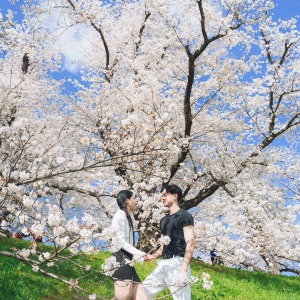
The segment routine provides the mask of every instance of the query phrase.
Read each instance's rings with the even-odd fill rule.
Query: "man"
[[[172,295],[175,300],[191,300],[190,283],[190,269],[189,265],[193,255],[194,245],[194,220],[190,213],[183,209],[180,209],[179,204],[182,203],[182,190],[176,185],[167,185],[163,190],[162,195],[162,199],[164,206],[169,208],[169,214],[162,218],[160,225],[161,235],[168,236],[171,240],[168,245],[161,245],[159,249],[152,255],[147,255],[145,259],[148,262],[159,257],[163,258],[157,262],[157,266],[153,272],[145,279],[143,283],[148,299],[152,299],[153,296],[168,287]]]
[[[215,265],[217,262],[217,256],[215,252],[217,250],[214,249],[210,251],[210,254],[212,265]]]
[[[216,250],[214,249],[210,251],[210,253],[212,265],[217,265],[224,266],[224,263],[221,257],[216,254]]]

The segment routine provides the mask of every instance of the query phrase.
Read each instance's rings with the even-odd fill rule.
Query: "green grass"
[[[214,284],[211,290],[207,291],[201,287],[201,282],[192,285],[192,300],[228,299],[241,300],[300,300],[300,277],[288,277],[255,272],[249,272],[216,266],[207,265],[199,261],[192,261],[192,273],[195,277],[203,271],[210,274]],[[87,299],[87,295],[83,294],[79,295],[75,290],[70,289],[64,284],[38,273],[33,272],[31,268],[20,262],[14,258],[0,256],[0,300],[56,300]],[[112,280],[106,277],[98,275],[90,275],[79,282],[85,288],[98,295],[100,299],[113,299],[113,284]],[[79,270],[70,264],[63,264],[48,269],[53,273],[56,273],[65,278],[77,278],[86,274],[85,271]],[[83,256],[76,258],[77,262],[91,265],[94,270],[100,270],[101,264],[110,254],[106,252],[102,252],[97,255]],[[27,241],[3,238],[0,238],[0,250],[8,250],[14,247],[18,249],[27,248],[29,244]],[[143,279],[155,268],[155,263],[143,263],[145,264],[135,266],[141,279]],[[167,296],[164,300],[173,299],[168,294],[167,290],[158,296]],[[48,246],[43,246],[45,250]]]
[[[192,289],[193,299],[227,299],[244,300],[248,299],[255,300],[300,300],[300,277],[290,277],[257,272],[250,272],[232,269],[224,267],[206,265],[199,262],[193,263],[193,273],[202,270],[210,274],[214,284],[212,289],[208,291],[205,291],[198,286],[194,286]]]
[[[41,299],[46,300],[57,300],[84,299],[80,296],[87,298],[87,294],[79,295],[75,290],[71,289],[65,284],[39,273],[33,272],[30,267],[14,258],[10,257],[0,256],[0,300],[37,300]],[[79,283],[85,288],[94,293],[106,299],[112,298],[113,292],[113,284],[112,280],[103,275],[95,274],[82,279]],[[78,278],[87,274],[88,272],[81,270],[70,263],[64,263],[53,267],[47,268],[47,271],[56,274],[65,279]],[[89,255],[91,256],[80,255],[72,260],[76,262],[85,265],[91,265],[93,270],[101,270],[101,265],[111,254],[102,252],[101,255]],[[21,249],[28,248],[30,243],[28,241],[5,238],[0,238],[0,250],[8,251],[13,248]],[[44,251],[51,251],[51,247],[42,245]]]

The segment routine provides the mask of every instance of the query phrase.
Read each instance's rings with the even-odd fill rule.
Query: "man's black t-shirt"
[[[185,251],[186,245],[184,238],[183,227],[190,225],[194,225],[194,220],[191,214],[187,211],[181,208],[179,211],[171,215],[167,215],[161,219],[160,226],[161,234],[169,236],[171,240],[169,244],[164,246],[163,251],[163,255],[184,255]]]

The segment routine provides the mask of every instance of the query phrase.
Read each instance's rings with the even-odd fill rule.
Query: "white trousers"
[[[174,300],[191,300],[190,284],[183,286],[178,285],[179,274],[183,261],[183,257],[173,257],[175,258],[158,260],[157,262],[157,266],[151,274],[143,281],[143,285],[149,300],[153,298],[156,294],[162,291],[168,287],[170,291]],[[190,281],[190,266],[187,273],[188,281]]]

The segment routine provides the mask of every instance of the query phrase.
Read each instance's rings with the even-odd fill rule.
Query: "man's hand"
[[[152,262],[154,260],[154,256],[149,254],[148,253],[145,257],[144,255],[144,260],[147,262]]]
[[[186,272],[179,272],[177,276],[176,277],[174,285],[178,287],[182,287],[186,286],[189,282],[189,280]]]
[[[151,262],[155,259],[159,258],[162,254],[163,250],[163,245],[160,246],[160,247],[155,253],[151,254],[147,254],[144,258],[145,261],[147,262]]]

